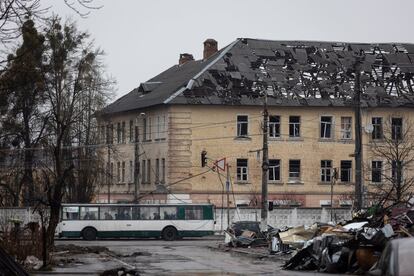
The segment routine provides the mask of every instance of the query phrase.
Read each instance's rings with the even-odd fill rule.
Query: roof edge
[[[226,54],[231,49],[241,40],[237,39],[234,41],[229,45],[213,60],[202,69],[202,70],[189,80],[186,86],[182,87],[175,92],[162,103],[167,104],[170,102],[185,91],[185,90],[190,89],[191,89],[196,79],[202,75],[204,73]]]

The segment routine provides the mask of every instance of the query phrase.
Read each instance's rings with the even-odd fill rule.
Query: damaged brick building
[[[369,148],[373,140],[381,140],[385,126],[389,123],[395,131],[400,131],[413,115],[414,45],[393,43],[383,44],[366,44],[334,42],[276,41],[240,38],[218,51],[216,40],[209,39],[204,42],[204,58],[196,61],[191,54],[181,54],[179,63],[149,80],[102,110],[99,116],[101,142],[111,144],[102,153],[108,162],[107,168],[109,179],[104,180],[97,201],[105,202],[109,183],[112,202],[133,200],[136,184],[142,200],[209,202],[222,206],[226,175],[209,170],[215,160],[225,158],[230,167],[232,205],[254,205],[260,202],[261,180],[262,118],[264,95],[266,95],[269,112],[269,199],[280,205],[293,205],[307,207],[317,207],[331,204],[330,193],[335,168],[339,175],[334,186],[334,206],[351,205],[355,182],[355,135],[354,131],[355,79],[359,77],[364,165],[364,184],[366,189],[383,181],[377,171],[386,169],[385,161],[372,155]],[[200,154],[206,150],[208,159],[206,168],[201,166]],[[135,171],[135,156],[139,156],[139,170]],[[134,139],[138,129],[138,142]]]

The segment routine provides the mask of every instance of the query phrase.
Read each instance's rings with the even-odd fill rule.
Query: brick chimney
[[[179,61],[179,65],[185,64],[186,63],[190,61],[193,61],[194,59],[193,55],[192,55],[188,53],[182,53],[184,54],[180,54]]]
[[[203,55],[203,59],[207,59],[208,58],[214,54],[218,51],[218,43],[216,40],[212,39],[208,39],[204,41],[204,48]]]

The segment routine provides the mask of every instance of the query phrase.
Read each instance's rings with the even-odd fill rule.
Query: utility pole
[[[226,187],[227,205],[227,225],[229,228],[230,224],[230,203],[229,199],[230,181],[230,177],[229,166],[230,165],[226,164],[227,176],[226,183]]]
[[[111,184],[112,180],[111,165],[110,159],[111,160],[110,142],[111,141],[108,141],[107,148],[108,161],[107,170],[108,170],[107,177],[107,191],[108,203],[110,203]]]
[[[362,125],[361,118],[361,101],[360,78],[360,60],[358,59],[354,67],[355,71],[354,99],[355,128],[355,161],[356,165],[355,176],[355,195],[356,205],[355,207],[357,211],[362,210],[362,185],[363,187],[362,178],[362,138],[361,123]]]
[[[261,207],[261,231],[267,231],[268,202],[268,120],[267,97],[267,92],[265,92],[265,96],[263,114],[263,149],[262,172],[262,184]]]
[[[134,170],[134,183],[135,187],[134,192],[134,202],[137,203],[138,203],[139,193],[139,170],[140,166],[139,157],[139,139],[138,126],[135,126],[135,151]]]
[[[330,212],[331,222],[333,222],[333,194],[334,184],[335,186],[338,173],[337,175],[337,170],[335,167],[333,170],[333,174],[331,180],[331,195],[330,202],[331,208]]]

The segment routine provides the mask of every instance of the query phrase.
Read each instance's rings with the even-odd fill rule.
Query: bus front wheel
[[[176,228],[171,226],[168,226],[163,230],[162,235],[163,239],[167,241],[172,241],[177,239],[178,234]]]
[[[95,240],[97,236],[97,232],[94,228],[90,227],[85,228],[82,232],[82,236],[84,240]]]

